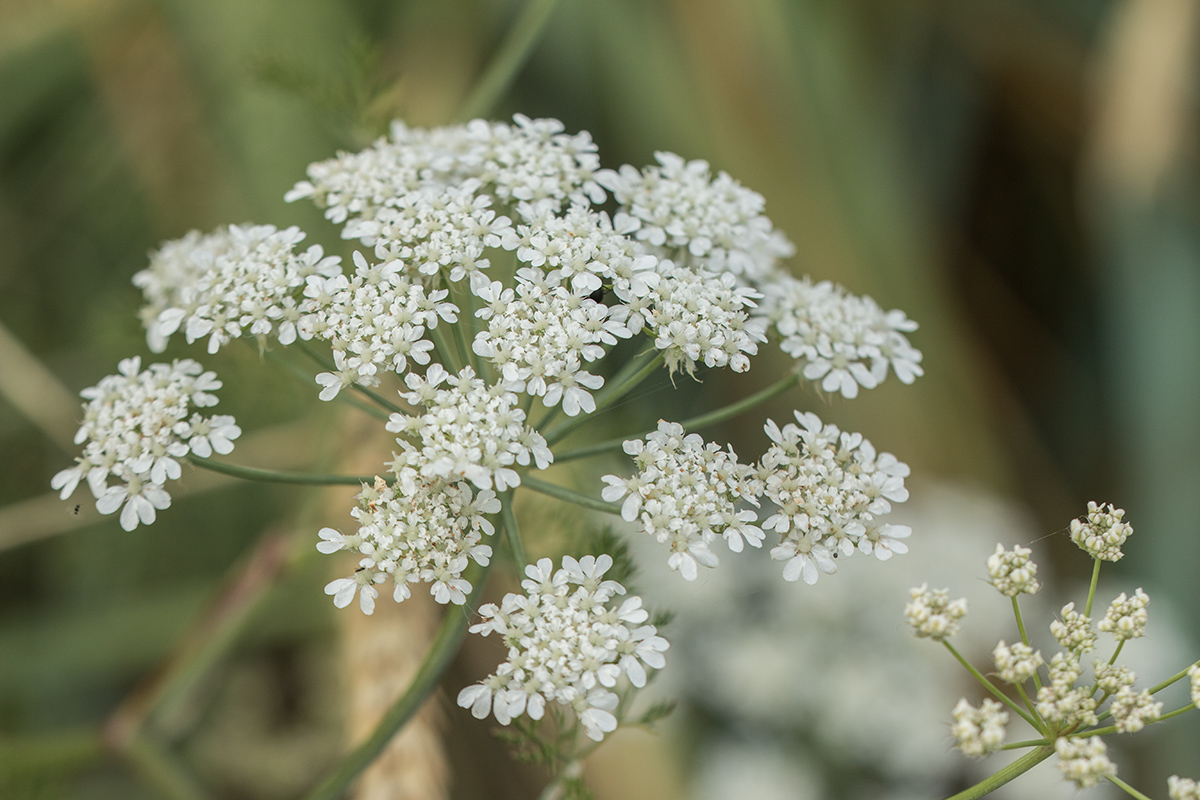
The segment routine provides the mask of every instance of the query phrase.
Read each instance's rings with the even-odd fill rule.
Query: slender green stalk
[[[1050,743],[1046,738],[1009,743],[1002,745],[999,749],[1004,751],[1029,748],[1032,747],[1040,747],[1049,745]]]
[[[1029,640],[1018,601],[1018,595],[1014,595],[1011,599],[1014,615],[1022,641],[1027,646],[1029,646]],[[1033,677],[1035,683],[1035,687],[1040,691],[1042,687],[1039,671],[1035,670]],[[1026,702],[1028,706],[1027,698]]]
[[[559,0],[531,0],[522,10],[493,59],[456,114],[456,120],[462,122],[490,114],[517,76],[544,30]]]
[[[1093,604],[1098,584],[1099,573],[1101,564],[1101,559],[1094,559],[1094,566],[1084,611],[1084,615],[1090,617]]]
[[[580,414],[561,423],[557,426],[544,433],[548,445],[552,446],[596,414],[614,403],[636,387],[661,366],[664,356],[663,351],[649,350],[634,359],[616,376],[599,391],[595,397],[596,411],[591,415]]]
[[[501,506],[501,518],[511,552],[517,567],[519,576],[524,576],[525,568],[528,563],[520,537],[519,530],[513,507],[513,490],[508,490],[500,496]]]
[[[462,608],[449,607],[431,645],[407,690],[388,710],[370,735],[341,761],[321,784],[306,796],[305,800],[334,800],[342,795],[351,782],[375,759],[397,733],[419,709],[435,688],[456,654],[469,623],[471,612],[476,606],[483,591],[488,568],[471,565],[474,575],[470,578],[473,588]]]
[[[312,374],[304,370],[291,359],[281,357],[278,351],[272,350],[266,350],[267,358],[298,379],[301,383],[310,388],[316,385]],[[389,412],[374,405],[361,402],[344,392],[340,392],[334,400],[341,402],[382,420],[388,420]],[[323,366],[326,362],[321,362]]]
[[[1130,795],[1138,800],[1151,800],[1151,798],[1131,786],[1114,775],[1115,776],[1106,776],[1107,780],[1120,788]]]
[[[1188,671],[1191,667],[1200,662],[1195,662],[1177,673],[1171,677],[1158,684],[1150,689],[1150,694],[1155,694],[1160,691],[1177,682],[1187,676]]]
[[[525,474],[522,478],[522,486],[543,494],[590,509],[619,516],[621,512],[621,506],[586,495],[571,489],[547,482]]]
[[[948,800],[976,800],[985,796],[1001,786],[1023,774],[1055,753],[1054,746],[1046,745],[1030,752],[993,774],[983,781],[946,799]]]
[[[1002,692],[981,673],[946,640],[942,640],[942,643],[967,671],[993,695],[1028,722],[1036,731],[1041,729],[1034,718]]]
[[[1028,696],[1022,684],[1016,684],[1017,691],[1029,712],[1042,724],[1038,728],[1040,731],[1044,726],[1044,721],[1037,711],[1035,703]]]
[[[1185,713],[1196,710],[1197,706],[1191,703],[1189,703],[1181,707],[1160,715],[1158,719],[1152,721],[1146,724],[1152,724],[1162,722]]]
[[[225,463],[193,455],[187,455],[187,460],[200,467],[216,472],[254,481],[296,484],[323,485],[358,485],[362,483],[372,483],[373,476],[354,476],[334,474],[320,474],[276,471]]]
[[[432,328],[428,328],[427,332],[441,358],[444,367],[452,374],[457,374],[461,369],[461,365],[456,348],[443,334],[444,325],[440,324]],[[458,325],[452,326],[457,329]]]
[[[208,796],[175,758],[166,750],[144,736],[136,736],[126,744],[123,754],[141,778],[167,800],[207,800]]]
[[[726,421],[747,411],[787,391],[799,382],[799,376],[790,374],[779,381],[745,398],[713,411],[682,421],[681,426],[689,432]],[[621,449],[625,440],[642,438],[657,429],[652,429],[555,454],[556,463],[587,457]]]

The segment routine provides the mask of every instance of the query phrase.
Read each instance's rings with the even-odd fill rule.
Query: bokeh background
[[[1125,506],[1136,532],[1102,599],[1141,584],[1155,600],[1145,679],[1157,680],[1195,659],[1200,635],[1200,524],[1200,195],[1196,172],[1198,2],[1175,0],[561,0],[539,44],[492,116],[551,116],[594,134],[605,166],[649,163],[657,149],[706,160],[766,196],[768,215],[797,244],[796,273],[837,281],[917,320],[926,376],[909,388],[892,381],[852,402],[806,399],[824,418],[865,434],[912,465],[914,555],[927,520],[926,554],[945,560],[961,540],[978,544],[945,579],[977,584],[997,536],[1038,546],[1064,592],[1087,575],[1062,531],[1091,498]],[[100,755],[93,734],[136,700],[163,661],[202,633],[214,605],[291,531],[314,530],[322,503],[297,490],[186,475],[172,509],[133,533],[49,492],[49,478],[73,458],[79,392],[145,348],[131,276],[161,241],[235,221],[299,225],[331,251],[349,252],[314,207],[281,200],[309,163],[370,142],[394,116],[419,126],[449,123],[522,4],[485,0],[0,0],[0,770],[4,798],[297,797],[337,760],[348,724],[337,655],[344,626],[320,592],[328,566],[301,559],[253,585],[256,601],[230,641],[154,724],[177,775],[152,777],[136,758]],[[591,765],[603,797],[775,797],[918,797],[962,788],[975,767],[947,759],[944,726],[897,771],[801,704],[784,720],[714,701],[691,676],[665,680],[685,698],[676,723]],[[211,357],[179,347],[223,376],[222,407],[248,431],[236,454],[277,469],[313,463],[337,448],[336,425],[309,390],[244,347]],[[872,645],[872,632],[895,636],[906,586],[933,579],[916,557],[887,564],[893,594],[869,605],[815,599],[838,575],[777,600],[796,613],[779,619],[762,609],[760,589],[715,587],[747,609],[734,628],[825,619],[826,636],[862,629],[849,650],[895,679],[861,683],[847,712],[867,731],[922,669],[900,670],[902,644]],[[537,771],[507,769],[502,746],[443,699],[442,745],[455,798],[536,795]],[[1200,727],[1186,719],[1137,735],[1121,757],[1122,776],[1159,797],[1172,771],[1200,778]],[[686,620],[673,670],[704,662],[702,649],[742,652],[747,643],[719,638],[716,617]],[[781,686],[810,693],[834,679],[799,663],[778,665]],[[763,449],[759,416],[720,432],[750,457]],[[708,681],[767,681],[748,665],[704,672]],[[899,736],[919,723],[902,714],[890,723]],[[1006,631],[992,627],[979,641],[987,648]],[[945,722],[956,695],[932,716]],[[770,408],[782,420],[793,400]],[[748,380],[769,383],[771,366]]]

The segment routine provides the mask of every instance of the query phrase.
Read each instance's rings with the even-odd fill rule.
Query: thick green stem
[[[1034,718],[1002,692],[981,673],[946,640],[941,640],[944,646],[977,681],[1002,702],[1028,722],[1035,730],[1042,731]]]
[[[787,391],[799,382],[799,376],[793,373],[779,381],[747,397],[723,407],[683,421],[679,424],[688,432],[720,423],[739,415]],[[587,457],[621,449],[625,440],[643,438],[655,429],[608,440],[554,455],[556,463]]]
[[[419,709],[435,688],[456,654],[469,622],[471,614],[482,594],[488,568],[473,565],[469,572],[475,573],[469,579],[473,587],[463,607],[449,607],[431,645],[407,690],[388,710],[368,738],[349,753],[324,781],[306,796],[305,800],[337,800],[349,785],[379,754],[397,733]]]
[[[528,58],[549,20],[558,0],[531,0],[522,10],[494,57],[456,114],[457,121],[463,122],[491,114],[495,106],[514,80]]]
[[[522,480],[522,486],[554,498],[579,505],[586,508],[620,516],[621,512],[621,506],[586,495],[571,489],[537,479],[529,475],[523,475]]]
[[[1031,751],[974,786],[947,798],[947,800],[976,800],[985,796],[1001,786],[1023,774],[1055,753],[1055,747],[1048,745]]]

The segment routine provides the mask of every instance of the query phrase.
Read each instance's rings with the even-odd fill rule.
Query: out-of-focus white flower
[[[1097,628],[1102,632],[1110,633],[1119,642],[1144,636],[1148,618],[1146,608],[1150,599],[1139,586],[1133,597],[1127,597],[1123,591],[1112,603]]]
[[[1168,778],[1168,790],[1170,800],[1200,800],[1200,783],[1194,780],[1187,778],[1183,778],[1177,775],[1173,775]]]
[[[1051,632],[1061,646],[1066,650],[1081,653],[1088,653],[1095,649],[1097,638],[1096,632],[1092,627],[1091,618],[1075,610],[1075,605],[1073,600],[1061,609],[1060,618],[1049,623]]]
[[[983,756],[1000,748],[1004,742],[1008,720],[1008,715],[1001,703],[990,699],[985,699],[977,710],[964,698],[958,701],[953,711],[954,722],[951,726],[951,733],[955,740],[955,746],[967,756]]]
[[[1003,680],[1014,685],[1021,684],[1030,679],[1036,674],[1037,670],[1044,662],[1040,652],[1035,650],[1030,646],[1019,642],[1015,643],[1010,647],[1002,639],[993,650],[993,658],[998,673]]]
[[[1005,597],[1015,597],[1020,594],[1036,594],[1040,588],[1040,583],[1036,580],[1037,566],[1030,558],[1031,549],[1015,545],[1012,551],[1006,551],[1002,544],[997,544],[995,553],[988,558],[987,565],[990,579],[993,585]]]
[[[1095,785],[1105,778],[1116,776],[1116,765],[1107,757],[1107,747],[1099,736],[1071,739],[1062,736],[1055,743],[1055,749],[1059,758],[1058,767],[1064,778],[1074,782],[1078,788],[1087,788]]]
[[[960,622],[967,614],[967,602],[963,597],[950,601],[948,589],[929,590],[927,583],[919,587],[912,588],[909,593],[910,599],[905,608],[904,613],[907,622],[919,638],[930,638],[936,641],[941,641],[955,635],[960,627]]]

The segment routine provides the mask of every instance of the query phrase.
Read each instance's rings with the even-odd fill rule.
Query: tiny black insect
[[[366,568],[363,566],[359,566],[355,571],[356,573],[364,571]]]
[[[77,504],[74,506],[73,513],[74,515],[78,515],[80,511],[80,506],[81,505]]]

